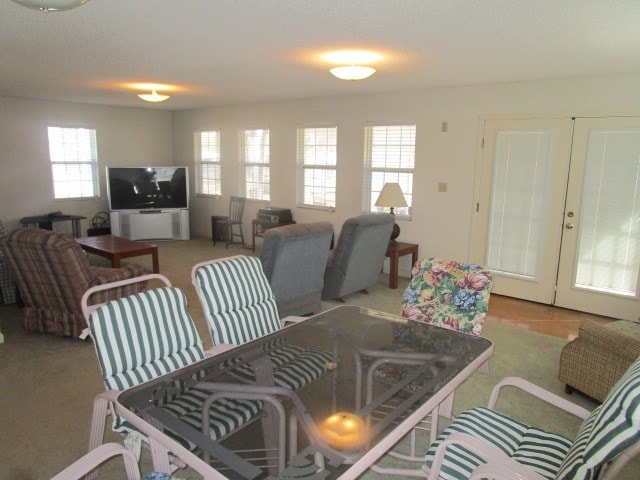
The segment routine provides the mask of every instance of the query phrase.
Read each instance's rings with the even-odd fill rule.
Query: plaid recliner
[[[15,229],[4,239],[0,240],[0,246],[11,268],[25,306],[22,312],[22,323],[25,330],[37,331],[70,337],[78,337],[87,326],[81,308],[81,298],[85,291],[92,286],[126,279],[144,274],[143,266],[130,264],[122,268],[106,268],[90,266],[82,249],[70,234],[37,229]],[[96,304],[135,293],[145,289],[145,285],[136,284],[122,288],[97,294],[92,299]]]
[[[16,303],[16,285],[9,265],[1,250],[0,251],[0,305],[8,305]],[[7,231],[4,224],[0,219],[0,239],[7,237]]]

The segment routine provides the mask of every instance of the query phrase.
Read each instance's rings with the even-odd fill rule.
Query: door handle
[[[573,229],[574,227],[573,223],[566,223],[565,226],[566,229]]]

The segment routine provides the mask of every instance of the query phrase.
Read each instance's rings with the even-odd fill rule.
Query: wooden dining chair
[[[226,249],[229,245],[238,243],[244,245],[244,239],[242,226],[244,209],[247,198],[235,196],[231,196],[230,201],[229,215],[227,219],[223,219],[217,220],[217,224],[225,231],[226,241]],[[241,238],[239,242],[233,240],[237,237]],[[213,241],[215,247],[216,242],[216,237],[214,236]],[[237,232],[233,229],[237,226]]]

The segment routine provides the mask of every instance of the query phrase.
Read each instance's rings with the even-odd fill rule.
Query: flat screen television
[[[188,168],[171,166],[155,167],[107,167],[107,178],[109,206],[110,210],[148,210],[171,209],[187,209],[189,197],[188,192]]]

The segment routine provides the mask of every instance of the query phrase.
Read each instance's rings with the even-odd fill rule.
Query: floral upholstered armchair
[[[475,264],[432,258],[417,261],[412,270],[412,278],[404,293],[401,313],[403,317],[474,335],[480,335],[488,309],[489,297],[492,284],[492,277],[489,271]]]

